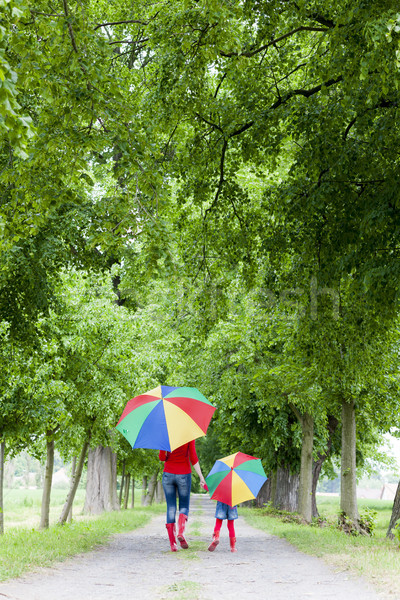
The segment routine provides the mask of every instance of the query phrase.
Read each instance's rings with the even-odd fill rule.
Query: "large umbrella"
[[[262,486],[267,479],[260,459],[254,457],[240,452],[228,456],[217,460],[206,478],[209,493],[211,498],[227,504],[232,507],[247,500],[254,499]]]
[[[204,436],[215,409],[211,404],[196,388],[184,387],[172,387],[163,385],[135,397],[128,402],[122,414],[116,427],[126,438],[134,448],[150,448],[171,451],[184,444],[199,437]]]

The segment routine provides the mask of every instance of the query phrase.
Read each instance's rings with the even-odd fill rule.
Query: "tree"
[[[398,105],[399,75],[397,66],[398,8],[393,0],[377,5],[341,1],[331,6],[318,2],[179,0],[160,6],[140,1],[131,6],[67,0],[56,14],[41,0],[24,15],[7,11],[6,81],[18,75],[10,94],[20,102],[16,117],[31,115],[37,134],[19,155],[6,126],[0,155],[3,235],[2,244],[7,257],[3,291],[11,281],[35,318],[51,305],[51,281],[41,309],[35,291],[25,295],[26,272],[35,273],[29,254],[36,243],[41,256],[46,257],[46,247],[35,239],[69,206],[70,225],[56,236],[63,248],[62,265],[74,259],[81,264],[122,264],[117,277],[132,291],[125,304],[151,326],[143,344],[158,340],[164,325],[172,325],[171,352],[159,352],[140,384],[173,375],[190,376],[190,371],[171,355],[182,345],[192,357],[207,339],[210,349],[224,328],[235,338],[226,347],[227,372],[235,382],[220,402],[233,427],[222,442],[252,444],[247,426],[240,430],[240,419],[282,447],[289,437],[295,438],[278,460],[266,442],[259,445],[271,467],[298,469],[301,425],[304,443],[301,476],[301,510],[309,520],[311,421],[314,432],[314,458],[324,455],[328,419],[343,416],[343,498],[348,516],[357,521],[354,480],[356,441],[366,434],[367,422],[383,430],[387,425],[385,410],[374,418],[371,370],[378,364],[379,386],[384,389],[384,358],[397,312],[398,265]],[[261,353],[252,337],[260,331],[250,323],[248,336],[229,322],[248,313],[230,305],[230,286],[237,286],[236,299],[258,285],[269,290],[269,300],[300,299],[293,336],[288,321],[279,317],[273,327],[280,330],[275,340],[265,336]],[[177,306],[137,293],[137,284],[163,272],[182,287]],[[210,390],[216,391],[216,374],[225,376],[224,367],[214,347],[210,354],[220,367],[210,374]],[[17,326],[20,314],[29,323],[28,311],[6,309],[3,316]],[[92,413],[89,393],[77,379],[78,396]],[[107,440],[107,434],[94,422],[92,439]],[[283,393],[278,388],[279,372],[291,375]],[[150,320],[167,309],[173,316],[155,325]],[[87,376],[97,378],[97,368],[87,368],[84,348],[81,355]],[[114,383],[101,374],[97,382],[114,391]],[[326,412],[325,398],[333,398],[333,415]],[[79,422],[80,434],[92,429],[87,422]],[[18,276],[13,278],[13,256],[17,256]],[[246,340],[242,351],[237,350],[239,335]],[[267,389],[271,405],[260,400]],[[254,368],[244,351],[259,361]],[[272,432],[272,422],[280,420],[282,426]],[[38,277],[27,277],[33,290]],[[168,290],[157,282],[152,291]]]
[[[387,538],[393,539],[394,535],[392,530],[393,530],[396,524],[400,518],[400,482],[397,488],[395,497],[394,499],[392,512],[390,521],[386,535]]]

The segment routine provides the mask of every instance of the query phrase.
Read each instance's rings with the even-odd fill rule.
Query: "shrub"
[[[400,519],[396,521],[393,531],[395,537],[397,538],[399,547],[400,549]]]
[[[376,510],[366,507],[360,514],[360,521],[359,519],[360,526],[364,533],[370,535],[374,535],[374,530],[376,526],[376,520],[378,514]]]
[[[361,512],[357,524],[342,511],[339,515],[338,520],[338,528],[342,530],[346,533],[354,536],[361,535],[368,535],[372,537],[376,524],[377,511],[367,507]]]

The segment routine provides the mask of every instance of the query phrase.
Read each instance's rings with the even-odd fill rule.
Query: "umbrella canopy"
[[[217,460],[206,478],[208,488],[211,498],[227,504],[232,507],[247,500],[254,499],[262,486],[267,479],[260,459],[254,457],[240,452],[228,456]]]
[[[163,385],[135,397],[128,402],[122,414],[116,427],[126,438],[134,448],[148,448],[171,451],[180,446],[205,434],[215,409],[211,404],[196,388],[184,387],[172,387]]]

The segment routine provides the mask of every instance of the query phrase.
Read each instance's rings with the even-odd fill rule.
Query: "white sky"
[[[387,453],[392,455],[396,457],[399,469],[400,469],[400,439],[394,437],[390,435],[388,435],[384,436],[388,439],[388,443],[386,447],[384,447],[384,449]]]

